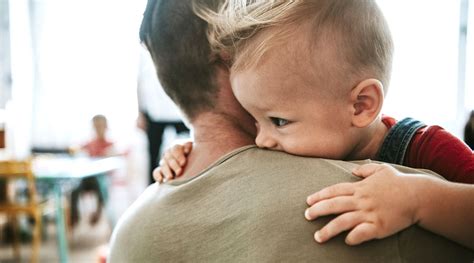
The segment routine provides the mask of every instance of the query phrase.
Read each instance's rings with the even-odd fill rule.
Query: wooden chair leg
[[[37,263],[39,260],[39,254],[41,243],[41,227],[42,223],[41,214],[38,210],[35,213],[35,224],[33,232],[33,242],[32,244],[33,248],[33,252],[31,258],[31,262],[33,263]]]
[[[19,262],[21,258],[20,255],[20,250],[19,233],[17,216],[15,215],[13,215],[9,218],[11,218],[12,229],[13,247],[14,256]]]

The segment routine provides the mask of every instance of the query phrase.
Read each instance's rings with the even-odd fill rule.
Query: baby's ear
[[[382,83],[376,79],[367,79],[362,81],[355,87],[351,91],[352,119],[352,124],[356,127],[361,128],[365,127],[369,125],[377,118],[380,113],[383,103],[384,98],[383,87]]]

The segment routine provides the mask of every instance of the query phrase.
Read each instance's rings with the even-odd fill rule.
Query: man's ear
[[[367,126],[373,122],[376,119],[380,112],[382,107],[384,98],[383,85],[379,80],[375,79],[367,79],[360,82],[356,87],[351,90],[350,99],[351,97],[352,120],[352,124],[356,127],[362,128]]]

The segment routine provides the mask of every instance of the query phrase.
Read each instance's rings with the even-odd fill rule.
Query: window
[[[468,13],[467,24],[467,33],[466,58],[467,56],[466,65],[466,75],[465,73],[466,78],[465,93],[464,100],[465,98],[465,104],[467,111],[474,110],[474,73],[473,75],[474,69],[474,2],[472,1],[465,0],[469,5],[468,9],[469,9]],[[468,112],[466,112],[467,117]]]
[[[137,66],[139,47],[138,31],[145,2],[141,1],[85,0],[66,0],[62,1],[38,0],[32,2],[33,45],[36,63],[36,81],[34,93],[33,138],[33,145],[37,147],[62,148],[84,140],[91,130],[90,120],[94,114],[105,114],[109,120],[110,130],[115,138],[127,138],[134,128],[137,114],[136,91]]]
[[[9,6],[7,0],[0,0],[0,109],[5,109],[6,103],[11,97],[11,79],[10,56],[10,40],[9,17]],[[0,118],[0,123],[2,120]]]
[[[385,15],[391,29],[395,45],[395,51],[391,83],[383,111],[388,115],[398,118],[413,117],[423,121],[428,124],[438,124],[457,136],[461,136],[461,128],[465,120],[465,113],[468,107],[472,107],[472,98],[461,110],[458,106],[461,102],[458,96],[459,87],[458,82],[459,72],[459,43],[461,0],[401,0],[397,1],[387,0],[377,0]],[[472,84],[466,86],[461,99],[465,96],[472,96]]]

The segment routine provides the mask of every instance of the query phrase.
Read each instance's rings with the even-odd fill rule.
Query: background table
[[[58,250],[60,259],[60,262],[68,262],[68,247],[66,235],[66,224],[64,216],[64,209],[62,199],[63,194],[69,192],[82,179],[88,177],[96,177],[98,178],[101,191],[104,197],[104,203],[107,202],[107,192],[106,174],[123,166],[124,162],[123,157],[92,158],[84,157],[78,157],[47,155],[41,155],[33,158],[33,170],[37,183],[46,187],[54,193],[57,231]]]

